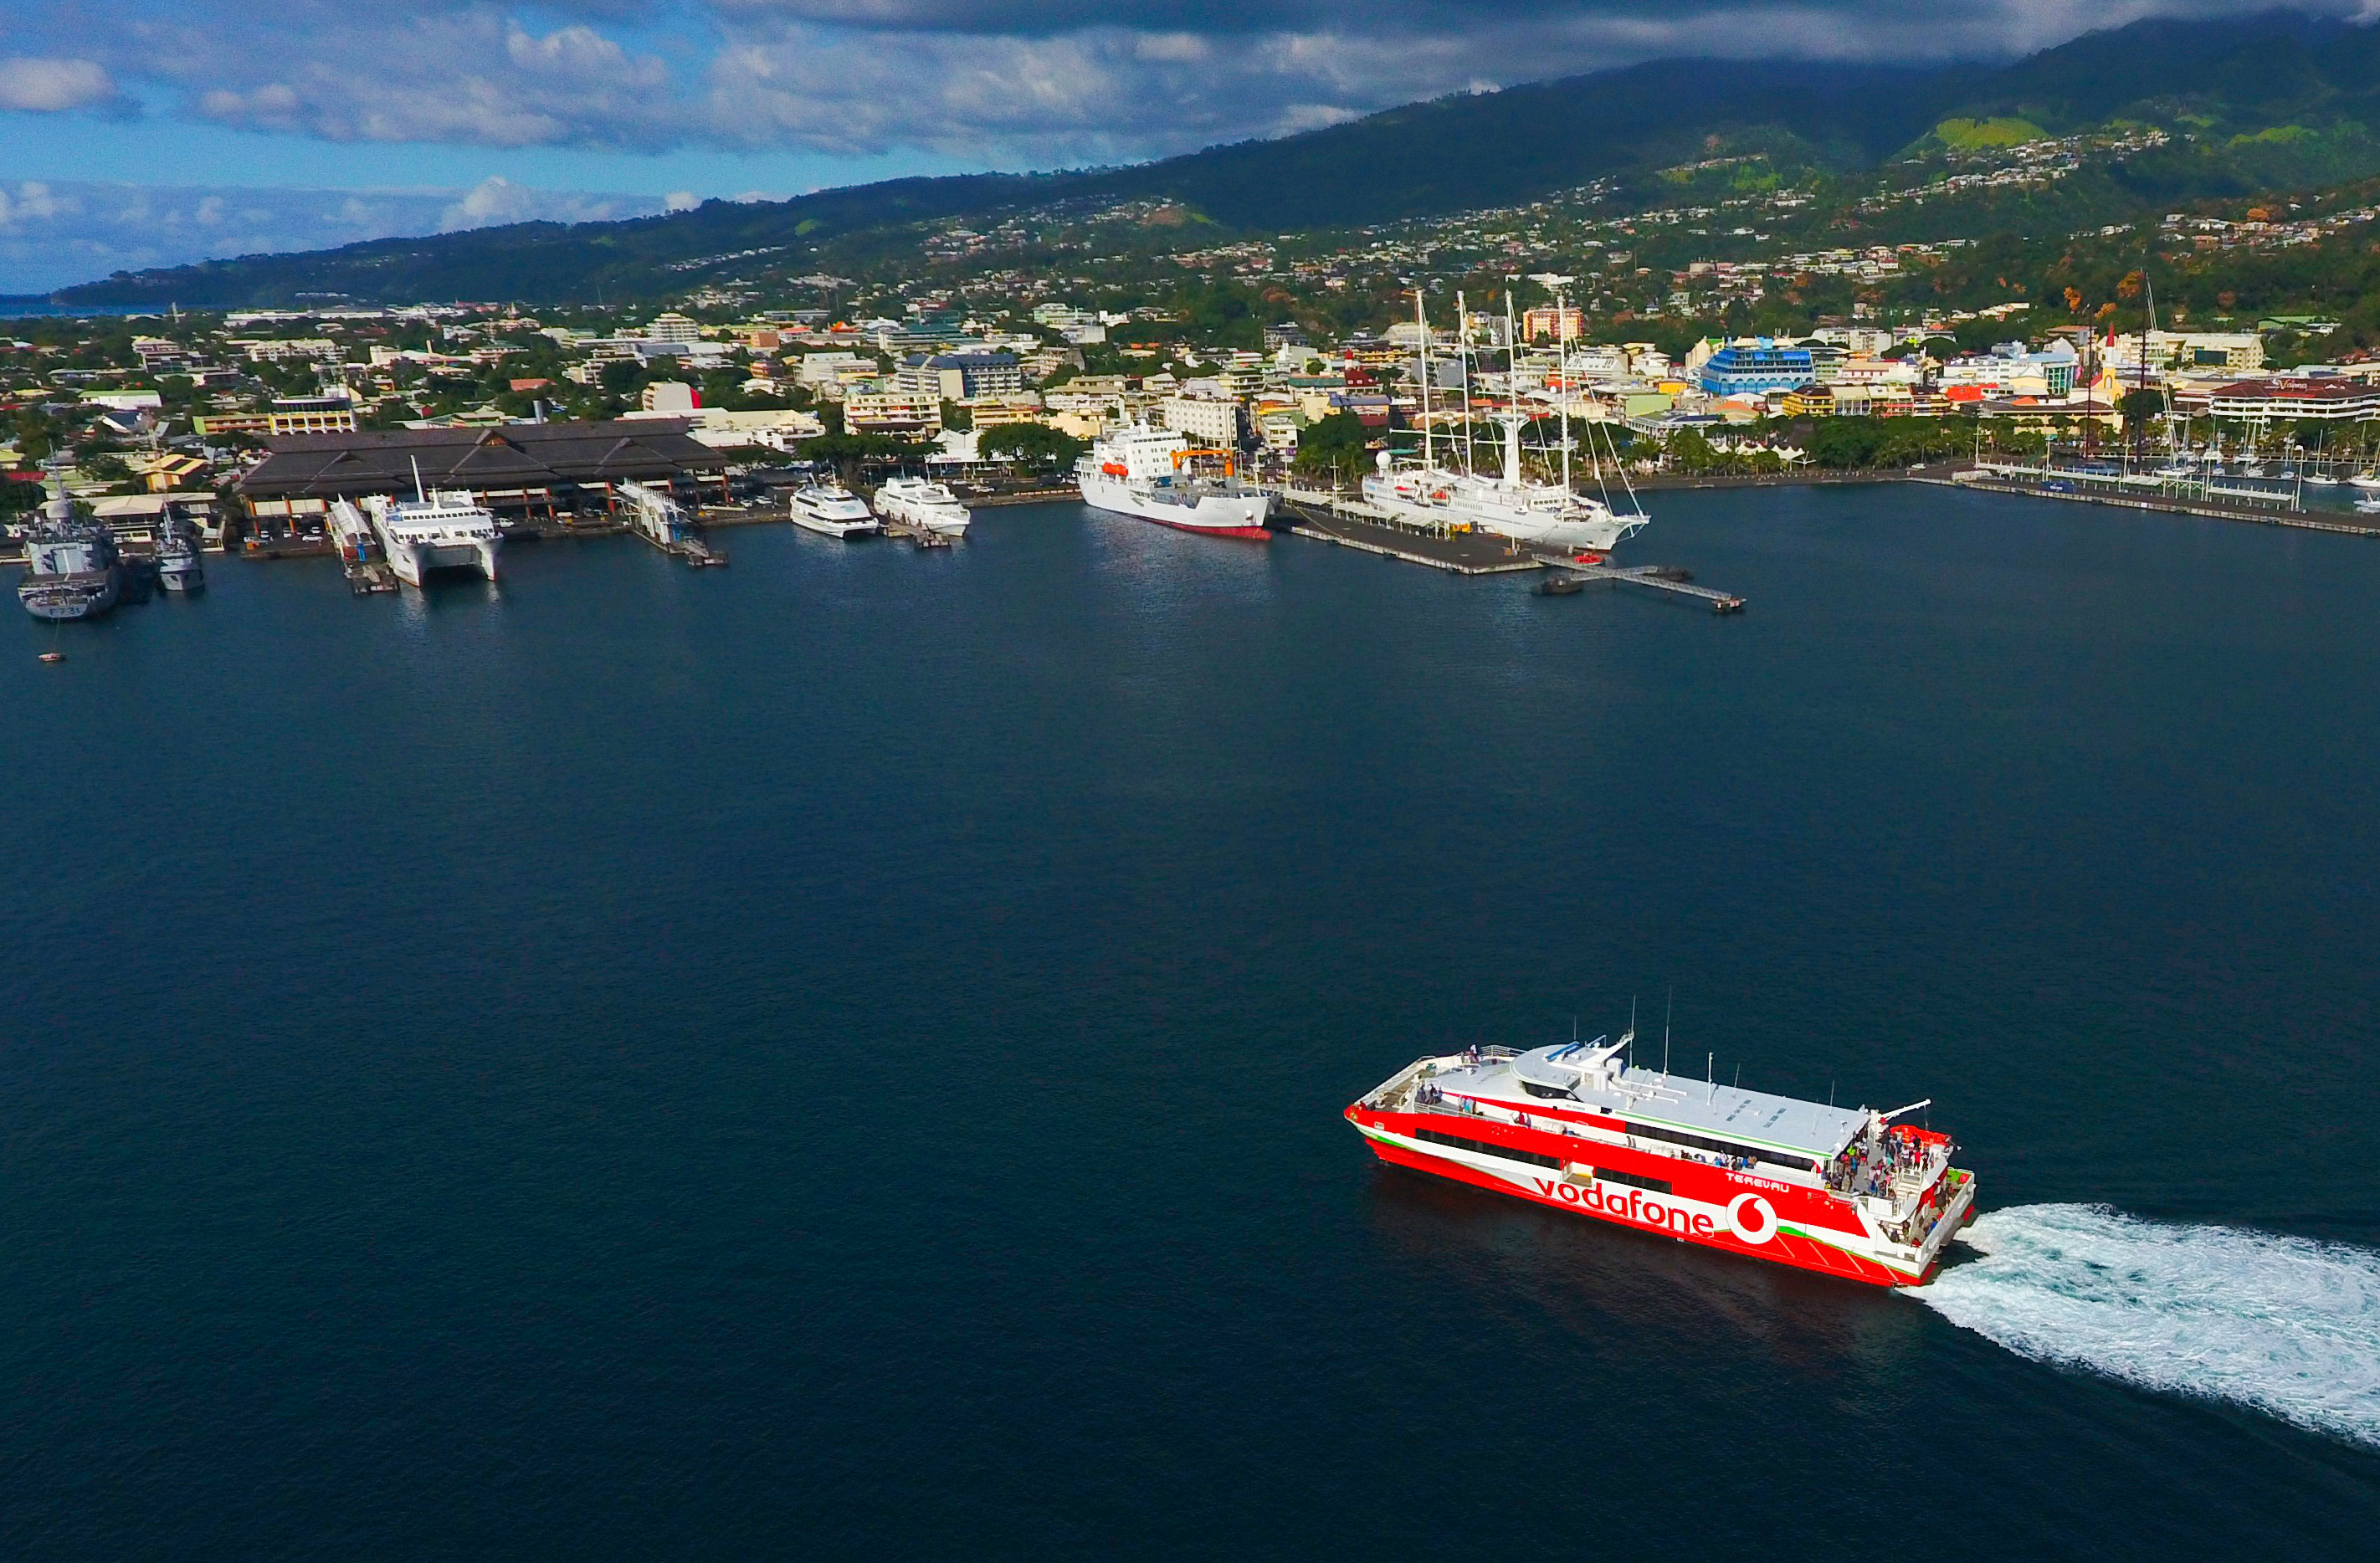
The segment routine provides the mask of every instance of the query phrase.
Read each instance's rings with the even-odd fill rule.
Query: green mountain
[[[1347,226],[1521,202],[1597,180],[1650,188],[1658,171],[1719,155],[1761,154],[1773,165],[1850,173],[1912,150],[1988,155],[2031,138],[2126,126],[2166,129],[2167,144],[2127,155],[2108,176],[2075,187],[2112,221],[2182,200],[2341,182],[2380,173],[2380,30],[2281,11],[2242,20],[2152,20],[2079,39],[2002,68],[1857,67],[1681,60],[1403,106],[1313,133],[1213,148],[1147,165],[1050,175],[905,179],[766,203],[710,202],[692,212],[625,223],[518,225],[117,275],[58,294],[62,302],[252,308],[339,297],[378,302],[473,297],[549,302],[659,297],[698,281],[708,262],[765,250],[795,258],[817,245],[917,223],[1076,201],[1177,203],[1221,234]]]

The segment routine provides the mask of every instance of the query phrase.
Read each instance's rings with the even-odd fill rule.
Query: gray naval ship
[[[125,570],[112,537],[105,529],[74,515],[71,503],[60,487],[53,486],[51,495],[27,539],[27,569],[18,585],[19,600],[34,617],[53,621],[84,620],[103,615],[116,606],[125,586]]]

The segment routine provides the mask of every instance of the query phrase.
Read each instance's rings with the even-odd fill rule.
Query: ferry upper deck
[[[1888,1122],[1893,1115],[1832,1106],[1631,1065],[1624,1057],[1632,1039],[1598,1040],[1521,1051],[1494,1046],[1418,1062],[1385,1084],[1366,1104],[1382,1110],[1466,1113],[1625,1145],[1639,1151],[1723,1167],[1804,1187],[1878,1200],[1878,1215],[1898,1224],[1912,1215],[1914,1198],[1945,1172],[1952,1148],[1947,1136]]]

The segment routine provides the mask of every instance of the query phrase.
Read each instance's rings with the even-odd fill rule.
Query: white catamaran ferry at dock
[[[1931,1278],[1947,1243],[1974,1215],[1974,1177],[1949,1164],[1955,1148],[1947,1135],[1897,1121],[1927,1102],[1888,1112],[1842,1109],[1636,1068],[1625,1061],[1633,1030],[1621,1039],[1520,1050],[1497,1046],[1415,1061],[1345,1111],[1382,1160],[1630,1227],[1750,1256],[1882,1286],[1916,1286]]]
[[[408,502],[386,495],[367,496],[363,510],[396,578],[419,589],[432,569],[470,568],[492,582],[498,579],[502,535],[493,515],[467,491],[423,491],[417,473],[417,500]]]

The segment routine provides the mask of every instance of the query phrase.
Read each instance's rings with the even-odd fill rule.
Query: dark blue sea
[[[210,591],[59,629],[0,616],[7,854],[0,863],[0,1549],[10,1559],[1567,1557],[2360,1557],[2380,1523],[2379,547],[2351,539],[1912,487],[1666,495],[1631,553],[1748,597],[1741,620],[1614,590],[1554,600],[1299,539],[1229,544],[1064,506],[990,511],[947,553],[754,527],[722,534],[733,568],[694,573],[630,540],[516,545],[506,579],[357,600],[326,563],[209,560]],[[1923,1294],[1889,1294],[1693,1249],[1381,1168],[1339,1113],[1420,1053],[1657,1026],[1673,991],[1675,1067],[1853,1105],[1931,1100],[1984,1192],[1973,1255]]]

